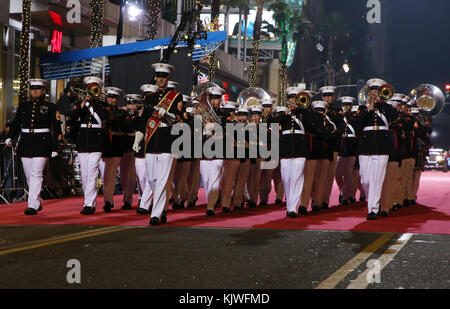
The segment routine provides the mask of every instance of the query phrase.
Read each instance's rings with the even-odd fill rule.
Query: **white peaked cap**
[[[219,87],[211,87],[207,88],[207,90],[208,94],[213,95],[218,95],[223,96],[221,95],[225,94],[225,90]]]
[[[222,107],[222,108],[227,109],[231,109],[235,110],[236,108],[236,103],[232,101],[224,101]]]
[[[284,112],[285,112],[289,109],[285,106],[276,106],[275,108],[275,112],[277,113]]]
[[[390,100],[393,101],[402,101],[402,100],[405,96],[404,94],[396,93],[394,93],[394,94]]]
[[[332,86],[323,86],[325,87],[321,87],[319,90],[322,94],[326,94],[329,93],[334,94],[336,90],[336,87]]]
[[[355,112],[359,110],[359,105],[353,105],[351,109],[351,112]]]
[[[240,105],[237,111],[237,113],[243,113],[248,114],[249,110],[247,106],[243,105]]]
[[[311,104],[314,109],[318,108],[322,108],[324,109],[328,107],[328,103],[324,101],[315,101],[311,103]]]
[[[173,88],[175,89],[179,84],[178,82],[172,81],[168,81],[168,83],[167,87],[169,88]]]
[[[304,89],[302,89],[298,87],[287,87],[285,91],[286,95],[295,95],[302,91]]]
[[[99,78],[94,76],[88,76],[83,79],[83,82],[86,84],[96,83],[100,85],[102,88],[104,84],[102,80],[102,79]]]
[[[122,95],[123,91],[122,89],[115,87],[105,87],[105,91],[107,95],[116,95],[118,96]]]
[[[192,114],[193,112],[193,107],[188,107],[187,106],[186,111],[188,114]]]
[[[183,102],[190,102],[191,101],[191,97],[187,95],[183,95],[185,94],[181,95],[183,96]]]
[[[403,103],[407,103],[412,100],[411,99],[411,98],[405,95],[402,100]]]
[[[30,87],[35,86],[43,87],[47,87],[48,83],[47,80],[41,79],[30,79],[27,81]]]
[[[143,100],[143,99],[142,95],[138,94],[127,94],[123,97],[126,99],[130,101],[135,100],[139,100],[137,101]]]
[[[387,84],[387,82],[381,79],[375,78],[374,78],[367,80],[366,85],[366,86],[370,88],[375,87],[379,87],[384,84]]]
[[[272,107],[273,103],[274,103],[274,99],[270,98],[263,98],[261,103],[263,107]]]
[[[154,63],[153,65],[152,63],[152,68],[156,71],[154,72],[159,72],[171,74],[175,69],[175,67],[169,64],[165,63]]]
[[[356,98],[349,96],[343,96],[338,99],[338,101],[341,101],[343,105],[344,104],[348,104],[353,105],[355,102],[356,104]]]
[[[262,113],[263,111],[263,106],[261,105],[255,105],[251,106],[251,112],[254,113]]]
[[[146,92],[157,92],[158,88],[156,85],[152,84],[144,84],[140,87],[140,91],[145,93]]]

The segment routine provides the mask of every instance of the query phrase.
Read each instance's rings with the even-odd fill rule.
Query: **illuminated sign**
[[[61,52],[62,40],[62,31],[57,30],[53,30],[52,38],[51,43],[51,52],[54,53],[59,53]]]

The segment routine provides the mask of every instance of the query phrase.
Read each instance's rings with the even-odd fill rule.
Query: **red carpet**
[[[243,209],[225,214],[218,209],[214,217],[206,217],[205,212],[205,196],[202,188],[196,207],[192,209],[172,210],[168,213],[168,226],[205,227],[251,228],[330,230],[411,233],[450,234],[450,173],[434,172],[423,173],[417,201],[419,204],[394,212],[387,218],[380,218],[374,221],[366,221],[367,207],[361,203],[356,203],[350,206],[333,206],[328,210],[322,210],[317,213],[308,212],[308,214],[295,219],[286,218],[286,208],[272,205],[266,208]],[[26,203],[6,204],[0,204],[0,225],[38,225],[47,224],[70,225],[115,225],[148,226],[149,216],[142,216],[135,213],[135,209],[126,211],[120,210],[122,203],[121,196],[115,196],[115,207],[111,213],[104,213],[102,208],[104,198],[100,196],[97,201],[97,211],[91,216],[80,215],[82,204],[82,198],[72,198],[43,201],[44,210],[35,216],[27,216],[22,213],[26,207]],[[333,190],[330,205],[338,205],[338,192],[336,184]],[[275,197],[273,191],[269,202],[273,202]],[[133,204],[137,205],[137,195]]]

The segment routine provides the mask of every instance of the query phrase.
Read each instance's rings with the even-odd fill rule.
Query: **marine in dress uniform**
[[[15,116],[12,122],[5,143],[11,147],[13,138],[20,134],[20,138],[17,148],[17,154],[21,159],[29,191],[28,194],[28,208],[23,212],[27,215],[35,215],[42,209],[40,195],[43,179],[43,172],[50,156],[57,157],[58,142],[61,132],[61,125],[57,118],[57,114],[56,105],[45,100],[45,90],[48,84],[46,80],[40,79],[29,79],[28,83],[30,91],[31,100],[24,102],[20,102]]]
[[[124,151],[124,138],[122,134],[122,123],[125,115],[125,111],[121,110],[118,105],[119,97],[122,96],[123,92],[120,88],[112,87],[105,87],[106,99],[106,103],[105,110],[108,114],[109,125],[108,130],[111,137],[111,143],[108,143],[102,154],[102,158],[99,164],[103,182],[103,191],[104,203],[103,210],[106,212],[111,212],[111,210],[114,206],[113,201],[118,168]]]
[[[200,173],[202,177],[207,200],[207,205],[206,216],[214,216],[214,210],[220,194],[220,184],[221,186],[223,168],[225,152],[223,152],[224,156],[222,157],[207,158],[204,153],[204,156],[200,162]],[[228,118],[230,115],[221,111],[220,107],[222,95],[225,93],[225,90],[219,87],[209,87],[207,90],[211,106],[217,116],[221,122],[220,125],[224,128]],[[219,144],[226,145],[225,133],[221,136],[215,134],[211,130],[213,123],[207,123],[204,128],[203,133],[203,142],[206,143],[215,140],[215,145]],[[226,132],[223,128],[222,132]],[[225,147],[223,147],[223,151],[225,151]]]
[[[343,119],[344,121],[340,122],[337,129],[342,133],[336,167],[336,182],[338,186],[340,194],[340,198],[339,202],[343,205],[347,205],[350,203],[350,199],[353,195],[352,191],[353,169],[355,163],[357,148],[357,143],[356,128],[354,124],[352,124],[353,120],[351,108],[356,102],[355,97],[345,96],[339,98],[338,101],[342,103]]]
[[[200,175],[200,159],[196,158],[191,163],[191,167],[189,173],[188,179],[190,179],[189,191],[188,195],[187,204],[187,208],[194,208],[198,199],[198,191],[200,187],[201,176]],[[193,118],[198,117],[201,122],[201,115],[195,115],[195,112],[198,101],[192,99],[193,114]],[[199,134],[203,134],[200,131]]]
[[[274,122],[278,122],[282,128],[280,139],[280,171],[287,202],[287,216],[293,218],[297,217],[297,208],[300,202],[300,195],[303,189],[304,175],[304,168],[306,159],[310,154],[310,141],[307,132],[314,131],[314,116],[312,112],[305,108],[301,108],[295,103],[289,102],[289,109],[283,114],[275,116]]]
[[[139,201],[138,203],[139,207],[136,212],[142,215],[148,215],[152,208],[153,194],[150,184],[146,167],[146,163],[144,149],[144,141],[142,141],[140,145],[140,150],[137,152],[135,152],[135,167],[137,179],[138,187],[138,197]],[[149,96],[149,95],[158,91],[158,87],[153,84],[144,84],[139,88],[144,95],[144,99]],[[139,129],[139,125],[144,109],[143,107],[138,110],[138,116],[137,125],[134,131],[136,132]]]
[[[261,177],[259,186],[260,206],[268,206],[268,198],[272,188],[272,175],[275,169],[261,169]],[[269,131],[270,126],[272,122],[273,106],[273,99],[267,99],[260,103],[263,107],[263,110],[261,118],[261,122],[266,124]],[[268,149],[270,150],[271,143],[270,136],[271,136],[268,131],[267,137],[268,139],[268,145],[269,145]],[[271,158],[267,158],[266,161],[272,160]]]
[[[273,170],[272,177],[273,182],[276,195],[275,204],[279,206],[281,206],[283,202],[284,192],[283,184],[281,180],[281,177],[280,166],[278,163],[278,166]],[[276,106],[274,109],[274,115],[281,114],[285,113],[288,109],[286,106]],[[282,128],[279,125],[280,135],[281,135]]]
[[[76,119],[79,126],[76,147],[80,163],[80,167],[84,197],[84,205],[81,214],[87,215],[91,215],[95,212],[96,204],[97,190],[96,186],[98,178],[99,163],[103,153],[111,141],[109,136],[105,133],[110,121],[109,115],[104,108],[104,103],[92,96],[88,96],[75,108],[72,116],[75,121]],[[90,76],[83,79],[83,82],[88,86],[92,84],[102,87],[104,82],[99,78]]]
[[[343,120],[342,113],[341,109],[335,104],[336,94],[336,87],[332,86],[326,86],[319,89],[322,95],[322,100],[328,104],[326,119],[335,127],[340,126]],[[329,200],[331,193],[335,177],[336,171],[337,158],[339,150],[340,132],[336,131],[333,135],[332,139],[334,139],[332,144],[333,148],[333,156],[329,163],[327,178],[327,182],[324,182],[325,189],[324,194],[324,201],[321,206],[322,209],[328,209],[329,205]]]
[[[151,66],[155,71],[155,77],[158,88],[156,93],[149,94],[146,98],[146,105],[140,121],[139,129],[136,133],[133,150],[138,153],[140,149],[140,143],[144,140],[146,167],[148,177],[154,196],[150,222],[151,225],[158,225],[167,222],[166,212],[168,209],[168,201],[176,164],[176,160],[171,152],[171,147],[174,136],[171,135],[171,128],[174,122],[182,121],[183,102],[181,93],[167,90],[167,84],[170,78],[170,74],[175,68],[169,64],[163,63],[156,63]]]
[[[387,83],[380,79],[369,79],[366,84],[370,90],[369,95],[370,97],[367,109],[361,111],[355,118],[356,122],[363,130],[358,148],[361,182],[365,192],[367,192],[367,200],[368,213],[367,220],[375,220],[379,211],[379,201],[385,176],[386,168],[390,154],[394,151],[394,140],[389,130],[389,125],[398,115],[397,111],[391,106],[387,104],[378,97],[378,88],[382,85]]]

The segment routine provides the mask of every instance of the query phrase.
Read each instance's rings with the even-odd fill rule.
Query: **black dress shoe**
[[[350,197],[349,200],[350,203],[355,203],[356,201],[357,200],[353,197]]]
[[[259,205],[259,206],[264,207],[268,206],[268,203],[265,201],[261,201]]]
[[[257,206],[255,202],[251,201],[248,201],[247,204],[249,208],[255,208]]]
[[[349,200],[342,200],[341,205],[345,206],[349,205]]]
[[[276,199],[275,202],[276,205],[282,205],[282,200],[278,199]]]
[[[406,198],[403,202],[403,206],[405,207],[409,207],[409,200],[406,200]]]
[[[127,210],[132,209],[132,205],[129,203],[124,203],[124,205],[120,208],[123,210]]]
[[[166,217],[167,212],[165,211],[163,211],[160,222],[163,224],[166,224],[167,222],[167,215]]]
[[[242,208],[239,206],[235,206],[234,205],[233,210],[238,210]]]
[[[80,213],[81,214],[88,215],[92,215],[95,211],[95,207],[91,207],[85,206]]]
[[[170,198],[169,200],[169,204],[172,204],[174,202],[174,198]]]
[[[313,211],[316,212],[320,211],[320,207],[317,205],[313,205],[312,208]]]
[[[209,210],[209,209],[206,211],[206,215],[209,216],[214,216],[215,212],[213,210]]]
[[[307,208],[304,206],[299,206],[298,212],[302,215],[306,215],[307,213]]]
[[[360,196],[359,201],[364,202],[366,201],[366,197],[364,196]]]
[[[148,215],[149,213],[149,211],[143,208],[140,208],[135,212],[141,215]]]
[[[242,210],[245,206],[245,202],[242,202],[240,206],[241,209],[242,207]]]
[[[410,205],[417,205],[417,204],[416,200],[410,200]]]
[[[152,217],[150,220],[150,225],[160,225],[160,220],[156,217]]]
[[[367,220],[375,220],[377,219],[377,215],[373,212],[370,212],[367,217]]]
[[[195,202],[189,202],[188,201],[187,208],[191,208],[195,207]]]
[[[297,213],[293,212],[289,212],[289,210],[286,215],[287,215],[287,217],[293,218],[297,218]]]
[[[109,202],[106,202],[104,206],[103,205],[103,210],[106,212],[111,212],[111,209],[114,208],[113,204]]]
[[[392,209],[391,207],[392,211],[397,211],[398,209],[398,204],[393,204]]]
[[[37,215],[38,213],[38,211],[32,208],[27,208],[24,212],[25,215]]]
[[[180,209],[184,208],[184,205],[180,204],[174,202],[172,205],[172,209]]]
[[[339,199],[339,203],[342,203],[342,196],[340,193],[339,197],[338,201]]]
[[[380,213],[381,217],[388,217],[388,212],[384,211],[381,211]]]
[[[229,213],[230,211],[231,210],[227,207],[223,207],[222,210],[223,213]]]
[[[326,202],[322,203],[321,208],[324,209],[329,209],[329,207],[328,203],[324,203]]]

